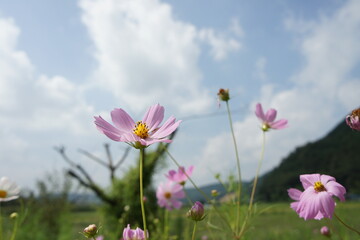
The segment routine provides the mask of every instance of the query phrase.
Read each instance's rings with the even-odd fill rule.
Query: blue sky
[[[262,173],[274,167],[296,147],[322,137],[359,104],[360,22],[360,2],[353,0],[286,1],[282,0],[230,1],[195,1],[125,0],[33,1],[5,0],[0,2],[0,121],[3,127],[0,131],[1,163],[0,175],[5,175],[16,181],[24,188],[33,187],[36,179],[41,179],[45,173],[64,168],[65,164],[54,150],[54,146],[65,145],[70,156],[86,166],[89,172],[103,185],[107,185],[106,171],[79,154],[76,149],[85,149],[101,157],[106,157],[102,147],[103,142],[110,142],[115,155],[120,155],[126,144],[112,142],[96,131],[93,122],[93,115],[100,115],[107,119],[112,108],[124,108],[138,120],[149,105],[160,103],[166,107],[166,117],[173,115],[180,119],[185,119],[171,150],[179,162],[186,166],[195,164],[194,178],[199,184],[214,183],[213,173],[218,172],[225,176],[234,171],[235,160],[228,123],[223,107],[217,108],[216,94],[219,88],[229,88],[232,98],[230,103],[234,113],[234,122],[244,178],[251,179],[254,175],[261,146],[260,124],[254,115],[254,104],[261,102],[266,110],[271,107],[278,109],[278,117],[289,119],[289,127],[281,131],[272,131],[267,134],[267,146]],[[169,161],[167,168],[157,173],[156,182],[164,181],[163,172],[175,166]],[[220,113],[214,117],[193,118],[209,113]],[[130,157],[124,165],[124,169],[134,163]]]

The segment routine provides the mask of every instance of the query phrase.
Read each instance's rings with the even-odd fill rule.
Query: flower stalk
[[[239,235],[240,237],[244,234],[246,225],[249,217],[251,213],[253,205],[256,188],[260,171],[264,157],[265,147],[266,140],[265,133],[267,131],[263,131],[263,137],[262,146],[259,163],[258,162],[258,166],[254,180],[251,194],[250,198],[249,203],[247,214],[245,219],[242,225]]]
[[[194,225],[192,235],[192,240],[195,240],[196,229],[197,225],[197,221],[194,221]]]
[[[347,228],[352,231],[356,233],[360,236],[360,231],[359,231],[345,223],[341,218],[336,215],[336,213],[334,213],[334,215],[341,224],[342,224]]]
[[[144,233],[145,240],[147,240],[147,230],[146,219],[144,203],[143,198],[144,200],[143,189],[143,171],[144,159],[145,155],[144,148],[141,148],[140,150],[139,175],[140,194],[140,198],[141,210],[142,214],[143,226],[145,234]]]
[[[230,108],[228,101],[224,101],[226,102],[228,116],[230,128],[231,130],[234,147],[235,151],[237,166],[238,181],[237,198],[236,204],[237,204],[236,224],[235,232],[238,233],[240,224],[240,213],[241,195],[242,183],[241,176],[240,161],[238,151],[237,144],[234,131],[233,126],[232,118]]]
[[[19,218],[17,213],[12,213],[10,216],[10,218],[15,220],[13,229],[10,240],[15,240],[16,235],[18,227]]]

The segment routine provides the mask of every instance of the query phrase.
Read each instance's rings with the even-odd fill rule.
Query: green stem
[[[13,231],[11,236],[10,240],[15,240],[15,238],[18,226],[18,220],[19,222],[18,218],[18,216],[15,220]]]
[[[143,194],[143,174],[144,156],[145,158],[144,150],[142,147],[140,150],[140,161],[139,165],[140,173],[139,171],[140,195],[140,201],[142,214],[143,226],[144,230],[144,234],[145,240],[147,240],[147,231],[146,220],[144,203]]]
[[[360,235],[360,231],[357,230],[347,224],[334,213],[334,215],[340,223],[341,223],[347,228],[352,231],[358,233],[356,234]]]
[[[260,171],[264,157],[265,147],[266,140],[265,133],[263,130],[263,138],[261,154],[260,159],[256,173],[255,177],[251,194],[251,196],[249,204],[248,212],[250,213],[252,209],[254,198],[255,193],[257,184]]]
[[[168,224],[168,218],[169,214],[167,213],[170,212],[166,209],[164,209],[165,213],[164,211],[164,240],[167,240],[168,238],[169,227]]]
[[[245,219],[242,225],[239,235],[241,237],[244,233],[247,222],[252,210],[254,198],[256,190],[256,188],[260,171],[264,157],[265,147],[266,139],[264,130],[263,132],[263,137],[262,146],[259,163],[258,162],[258,167],[256,173],[253,184],[251,195],[249,203],[248,211]]]
[[[193,228],[192,239],[193,240],[195,240],[195,236],[197,224],[197,222],[196,220]]]
[[[239,229],[240,223],[240,209],[241,193],[242,183],[241,176],[240,161],[238,151],[237,144],[233,127],[233,125],[230,108],[228,101],[226,101],[227,111],[228,113],[229,123],[232,135],[235,152],[236,156],[237,164],[238,182],[237,197],[237,210],[236,225],[235,232],[237,233]]]
[[[231,226],[227,219],[223,216],[222,212],[218,210],[216,206],[212,202],[210,198],[199,188],[186,172],[184,172],[184,173],[189,181],[190,181],[196,190],[205,198],[207,202],[213,206],[215,210],[226,224],[229,228],[232,232],[233,231]],[[176,160],[165,147],[166,154],[167,153],[172,160],[177,166],[177,167],[181,167],[179,163]]]

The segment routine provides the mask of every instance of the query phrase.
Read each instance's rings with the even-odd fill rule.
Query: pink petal
[[[300,199],[297,211],[298,212],[300,217],[302,217],[306,220],[310,219],[314,219],[320,210],[321,205],[317,199],[317,195],[314,189],[312,188],[308,188],[301,194]]]
[[[132,132],[135,126],[135,123],[133,119],[122,109],[114,109],[111,113],[111,117],[114,124],[117,128],[125,132]]]
[[[194,167],[192,164],[191,166],[189,166],[188,170],[186,172],[189,177],[191,176],[193,171]]]
[[[137,142],[141,140],[141,138],[136,135],[132,133],[125,133],[127,134],[123,134],[122,137],[121,141],[126,142]]]
[[[337,180],[333,177],[328,175],[321,175],[320,177],[320,181],[323,182],[321,183],[325,185],[326,184],[330,181],[335,181]]]
[[[344,196],[346,193],[346,189],[340,184],[334,181],[331,181],[326,184],[325,185],[326,190],[327,188],[327,192],[337,197],[342,201],[345,201],[345,197]]]
[[[174,170],[170,170],[167,175],[165,173],[165,175],[169,180],[174,181],[173,178],[176,173],[176,171]]]
[[[182,202],[175,199],[172,199],[171,202],[172,206],[177,209],[178,209],[182,206]]]
[[[270,123],[274,121],[276,117],[277,113],[278,112],[274,109],[269,109],[266,113],[265,117],[266,121],[266,122]]]
[[[330,218],[332,218],[335,207],[335,202],[331,196],[331,195],[326,192],[322,192],[318,193],[318,199],[319,203],[321,206],[322,214],[323,212],[324,217],[332,219]]]
[[[122,136],[124,132],[116,128],[103,119],[99,116],[100,117],[94,117],[95,119],[95,123],[97,127],[98,130],[107,136],[111,139],[115,141],[121,141],[121,136]]]
[[[274,129],[282,129],[286,127],[287,127],[287,125],[288,121],[286,119],[282,119],[277,121],[276,121],[270,124],[270,127]]]
[[[181,120],[180,120],[176,122],[174,121],[176,120],[172,115],[155,133],[150,136],[153,138],[162,138],[166,137],[176,130],[181,122]]]
[[[262,106],[259,102],[256,106],[255,115],[256,113],[256,115],[260,120],[265,122],[266,120],[262,107]]]
[[[290,188],[289,190],[288,188],[288,194],[291,199],[298,201],[300,200],[300,197],[302,193],[300,190],[294,188]]]
[[[297,211],[299,202],[292,202],[290,205],[290,206],[293,210]]]
[[[159,124],[163,121],[164,115],[164,107],[163,107],[158,104],[155,105],[150,107],[145,114],[142,121],[143,122],[148,126],[150,132],[157,128]]]
[[[148,146],[154,143],[161,142],[170,143],[173,141],[169,139],[159,139],[147,138],[146,139],[142,139],[138,140],[140,141],[142,145],[147,146]]]
[[[313,187],[315,182],[320,181],[320,174],[303,174],[305,175],[300,175],[300,181],[301,181],[303,186],[305,190],[310,187]]]

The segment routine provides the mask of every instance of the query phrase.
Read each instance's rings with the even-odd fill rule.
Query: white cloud
[[[266,81],[268,78],[265,69],[266,69],[267,59],[264,57],[259,57],[255,63],[255,68],[254,77],[262,81]]]
[[[141,1],[91,0],[81,0],[80,5],[83,11],[82,19],[88,29],[90,36],[94,43],[95,55],[98,65],[94,73],[94,79],[101,87],[106,89],[115,95],[121,105],[136,111],[141,111],[151,104],[156,102],[165,103],[179,113],[184,114],[204,112],[210,105],[213,99],[203,85],[201,72],[198,66],[198,62],[201,50],[200,40],[208,42],[212,48],[211,53],[217,60],[225,58],[229,51],[239,49],[239,44],[236,40],[223,36],[212,29],[199,30],[192,24],[183,22],[175,18],[170,5],[156,0]],[[235,25],[236,31],[240,31],[239,26]]]
[[[37,73],[29,58],[25,52],[18,49],[17,42],[20,35],[20,30],[12,19],[0,18],[0,43],[0,63],[1,67],[0,76],[0,123],[2,127],[0,135],[0,144],[3,149],[0,160],[3,164],[1,170],[0,175],[6,175],[13,178],[22,186],[30,187],[33,180],[45,171],[50,169],[54,162],[49,157],[53,146],[62,143],[69,144],[80,141],[77,137],[90,136],[96,134],[96,130],[91,133],[89,129],[94,129],[91,119],[95,110],[83,100],[81,86],[77,86],[62,76],[49,77]]]
[[[220,33],[216,33],[213,29],[201,29],[199,33],[199,38],[203,41],[207,42],[211,47],[211,49],[210,53],[213,58],[218,61],[222,60],[226,58],[229,52],[236,51],[240,49],[241,48],[241,44],[236,40],[232,38],[229,39],[229,38]],[[238,31],[240,30],[235,30]]]
[[[360,99],[359,89],[360,81],[350,77],[352,71],[360,62],[360,17],[360,1],[349,1],[331,16],[323,16],[316,22],[309,23],[303,20],[297,22],[293,19],[285,21],[287,28],[296,31],[299,50],[306,63],[299,73],[294,74],[291,78],[293,82],[293,87],[287,90],[275,92],[273,87],[268,84],[263,87],[261,96],[258,101],[264,103],[266,109],[270,107],[278,109],[279,118],[287,118],[289,122],[289,128],[279,131],[272,131],[267,134],[268,138],[266,149],[263,172],[278,164],[280,160],[297,146],[321,137],[337,124],[339,120],[344,119],[345,114],[359,105]],[[245,169],[244,176],[248,179],[254,175],[261,145],[259,139],[259,131],[256,127],[257,121],[253,113],[255,102],[251,106],[251,113],[241,121],[235,123],[236,133],[239,145],[240,155],[243,159]],[[208,156],[222,156],[223,160],[231,159],[235,168],[235,160],[229,147],[231,135],[222,134],[212,139],[203,150],[202,161],[208,165],[215,165],[218,160]],[[225,172],[229,165],[225,163],[224,167],[219,168],[219,172]]]

